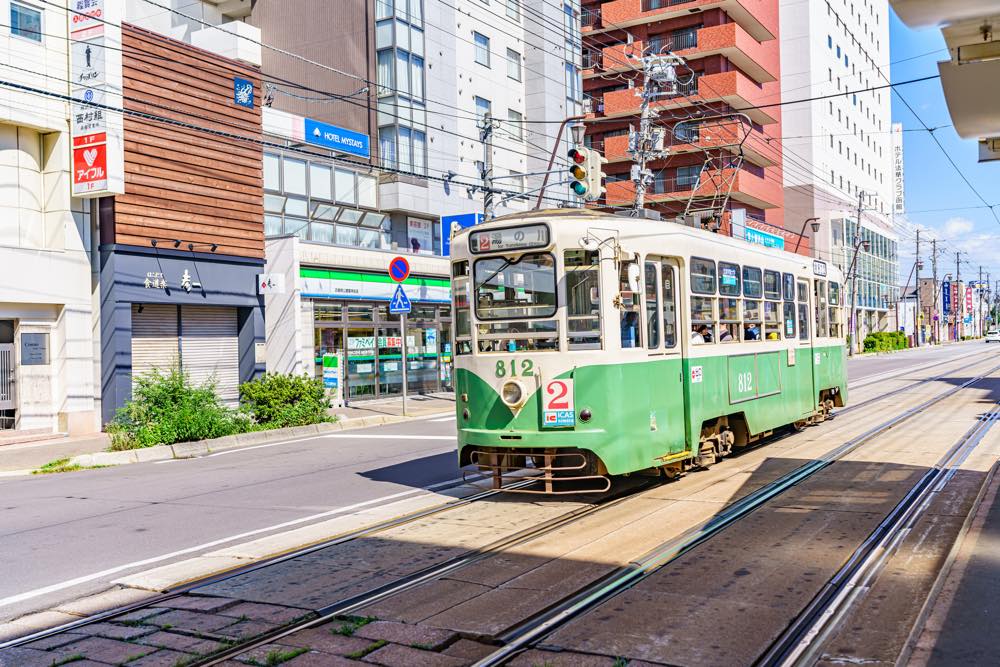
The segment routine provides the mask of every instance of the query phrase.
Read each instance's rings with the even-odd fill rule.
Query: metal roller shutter
[[[164,373],[177,366],[179,355],[177,307],[172,305],[132,304],[132,368],[133,388],[137,377],[147,374],[155,368]]]
[[[224,403],[235,406],[239,398],[239,352],[237,310],[233,307],[203,306],[181,306],[181,338],[182,366],[194,385],[200,385],[211,379],[215,382],[217,394]]]

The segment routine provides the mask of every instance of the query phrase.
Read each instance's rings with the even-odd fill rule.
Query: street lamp
[[[811,228],[814,235],[819,232],[820,226],[819,222],[820,218],[816,217],[807,218],[804,222],[798,237],[795,248],[793,252],[797,253],[807,224],[812,223]]]
[[[859,236],[855,241],[854,246],[854,252],[848,273],[851,283],[851,325],[850,327],[851,343],[848,350],[849,356],[853,356],[855,347],[858,343],[857,306],[857,280],[856,263],[859,250],[863,247],[866,252],[868,251],[870,244],[868,240],[861,240]]]

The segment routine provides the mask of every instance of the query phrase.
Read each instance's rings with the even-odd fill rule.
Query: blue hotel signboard
[[[945,280],[942,284],[942,297],[943,315],[951,315],[952,286],[951,282]]]
[[[369,136],[364,134],[317,121],[309,118],[304,118],[304,140],[308,143],[330,149],[339,152],[366,158],[370,158],[370,145]]]

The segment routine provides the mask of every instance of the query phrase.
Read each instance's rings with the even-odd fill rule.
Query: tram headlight
[[[519,382],[513,381],[508,381],[502,386],[501,396],[504,403],[511,407],[517,407],[523,402],[524,392],[522,387]]]

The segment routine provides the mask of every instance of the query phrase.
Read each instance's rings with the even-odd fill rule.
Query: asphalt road
[[[0,480],[0,547],[4,576],[0,577],[0,622],[109,588],[110,582],[126,573],[156,567],[284,529],[283,523],[300,520],[302,525],[327,518],[340,508],[349,513],[356,504],[417,492],[423,488],[457,479],[453,417],[436,417],[306,440],[232,451],[197,459],[134,465],[82,472]],[[887,356],[851,360],[848,365],[850,380],[868,382],[894,372],[976,352],[981,342]]]

